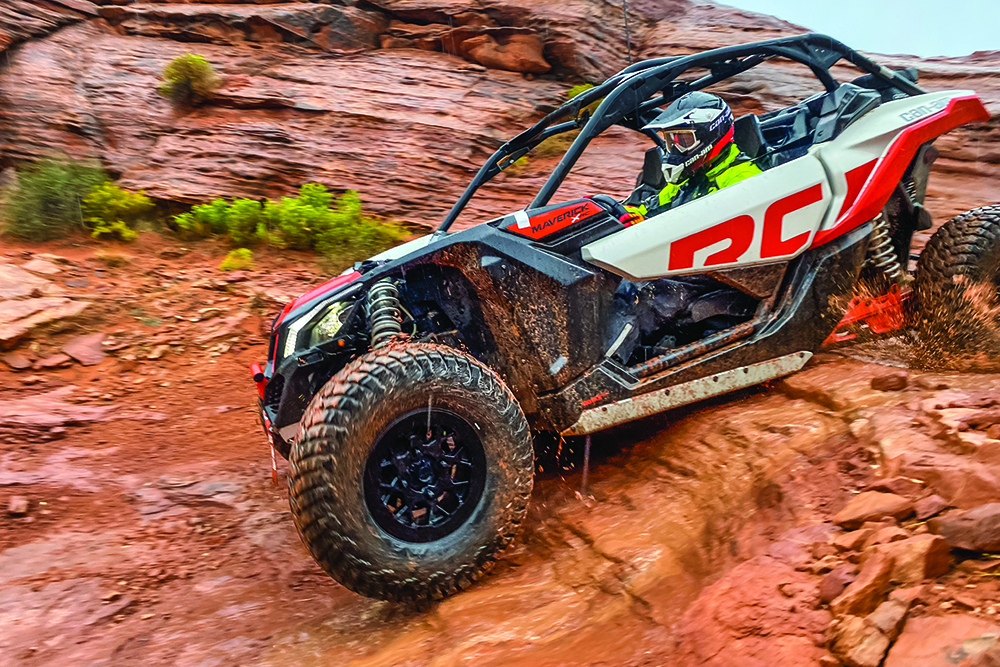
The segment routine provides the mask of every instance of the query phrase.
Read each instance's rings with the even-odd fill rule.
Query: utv
[[[964,123],[990,119],[980,99],[970,90],[927,93],[917,86],[915,70],[891,71],[826,36],[809,34],[639,62],[571,100],[498,149],[476,175],[436,232],[374,257],[289,303],[274,321],[266,366],[251,366],[260,397],[260,416],[273,451],[290,460],[289,495],[294,522],[316,561],[341,584],[363,595],[392,600],[439,599],[472,585],[513,541],[526,514],[534,475],[533,431],[580,436],[798,371],[828,338],[837,343],[863,332],[886,333],[914,322],[919,330],[945,326],[953,339],[986,335],[996,343],[996,316],[949,318],[974,286],[996,303],[1000,257],[1000,205],[978,209],[947,222],[931,239],[912,279],[907,272],[912,234],[932,224],[923,204],[936,137]],[[782,110],[737,118],[734,141],[762,170],[761,174],[628,227],[622,222],[623,204],[607,195],[551,203],[558,187],[591,141],[614,124],[637,132],[669,102],[690,91],[702,90],[777,57],[808,66],[826,91]],[[568,131],[580,131],[529,206],[455,233],[448,230],[479,188],[544,140]],[[646,160],[636,190],[656,192],[663,179],[655,159]],[[836,81],[829,69],[843,59],[865,73],[848,84]]]

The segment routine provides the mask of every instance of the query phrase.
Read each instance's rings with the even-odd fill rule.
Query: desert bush
[[[159,88],[159,92],[173,101],[176,105],[194,105],[199,103],[210,96],[219,87],[219,80],[211,64],[201,55],[188,53],[175,58],[165,67],[162,76],[165,81]]]
[[[239,248],[229,252],[218,267],[220,271],[229,271],[251,269],[254,267],[253,254],[251,250],[246,248]]]
[[[102,169],[78,164],[64,157],[56,159],[46,159],[17,171],[17,185],[9,194],[5,209],[6,216],[5,232],[20,239],[34,241],[48,240],[60,236],[73,227],[84,227],[82,200],[91,189],[108,180]]]
[[[141,191],[134,193],[124,190],[110,181],[95,186],[83,199],[82,208],[85,224],[91,228],[92,237],[112,236],[124,241],[132,241],[138,236],[133,227],[147,214],[155,208],[154,202]]]
[[[227,200],[220,198],[210,203],[193,207],[191,211],[174,217],[174,224],[183,235],[198,237],[213,235],[228,235],[235,244],[246,245],[257,242],[266,243],[282,248],[305,250],[314,249],[327,256],[338,259],[359,259],[381,251],[402,239],[407,233],[397,225],[382,222],[364,215],[362,203],[356,192],[350,190],[337,199],[322,184],[311,183],[301,186],[298,196],[260,202],[248,199]]]
[[[228,232],[228,225],[230,205],[224,198],[218,198],[207,204],[193,206],[190,212],[181,214],[173,217],[173,221],[183,236],[198,238],[206,237],[215,234],[224,234]]]
[[[589,83],[583,83],[574,86],[566,91],[566,99],[571,100],[580,94],[595,87],[594,85]]]
[[[267,223],[264,210],[264,206],[261,202],[250,199],[236,199],[229,206],[225,221],[226,231],[233,242],[239,245],[247,245],[266,238]]]

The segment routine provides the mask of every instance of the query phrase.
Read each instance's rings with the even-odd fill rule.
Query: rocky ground
[[[266,356],[262,327],[285,300],[321,279],[307,255],[260,256],[258,271],[225,274],[214,269],[226,248],[208,241],[185,248],[147,232],[135,246],[98,248],[66,242],[41,248],[6,247],[0,259],[0,475],[0,653],[3,664],[214,665],[697,665],[902,667],[996,665],[1000,659],[1000,376],[908,371],[823,353],[805,371],[784,380],[597,435],[589,487],[581,496],[579,443],[569,442],[559,460],[541,459],[530,519],[523,537],[499,570],[474,589],[423,611],[357,597],[328,578],[311,560],[295,534],[287,507],[283,463],[278,486],[271,484],[269,452],[252,408],[256,396],[246,366]]]

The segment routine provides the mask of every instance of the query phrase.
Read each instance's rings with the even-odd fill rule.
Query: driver
[[[666,183],[658,193],[632,205],[624,206],[632,216],[625,220],[626,224],[633,224],[647,217],[667,210],[761,173],[760,169],[746,156],[741,153],[734,140],[733,115],[728,105],[718,96],[702,92],[690,92],[675,100],[651,122],[645,125],[641,130],[658,138],[662,172]]]

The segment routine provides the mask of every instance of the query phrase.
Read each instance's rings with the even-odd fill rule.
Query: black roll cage
[[[802,35],[719,48],[692,55],[650,59],[632,64],[598,85],[581,93],[499,148],[479,170],[434,234],[445,234],[480,187],[547,138],[582,127],[581,132],[572,143],[529,206],[536,209],[547,204],[593,138],[615,124],[640,132],[643,114],[667,104],[685,93],[702,89],[748,70],[768,60],[779,57],[798,62],[809,67],[829,93],[839,86],[828,70],[841,58],[910,96],[926,92],[905,77],[871,60],[829,36],[812,33]],[[707,69],[710,73],[690,83],[674,79],[693,67]],[[586,108],[600,101],[592,115]],[[567,117],[572,120],[555,123]]]

